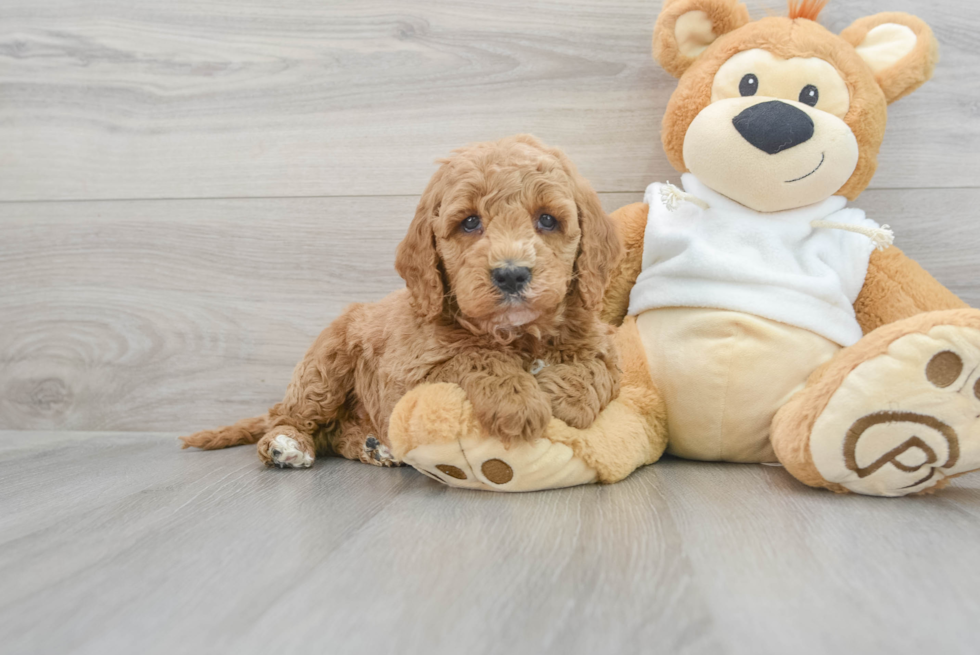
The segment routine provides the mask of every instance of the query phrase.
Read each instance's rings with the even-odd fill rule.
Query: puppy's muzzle
[[[504,266],[492,269],[491,273],[491,277],[494,284],[502,293],[508,296],[517,296],[524,292],[532,277],[531,269],[527,267],[515,266]]]

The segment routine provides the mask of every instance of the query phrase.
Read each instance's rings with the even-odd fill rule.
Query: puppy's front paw
[[[486,430],[492,435],[500,438],[506,442],[518,440],[527,441],[541,438],[551,418],[551,407],[546,396],[534,384],[534,388],[520,388],[512,393],[502,394],[486,399],[478,405],[474,403],[477,418]]]
[[[588,427],[595,421],[603,407],[596,389],[580,375],[572,375],[569,367],[559,365],[543,369],[538,375],[538,385],[550,398],[552,412],[554,416],[573,428],[584,429]]]
[[[287,434],[281,433],[267,435],[260,441],[258,449],[260,458],[268,465],[280,468],[310,468],[315,458],[311,453],[304,449],[300,442]]]
[[[553,415],[571,427],[578,429],[585,429],[592,425],[597,418],[601,410],[598,401],[591,402],[581,400],[576,403],[567,397],[557,396],[552,396],[552,411]]]

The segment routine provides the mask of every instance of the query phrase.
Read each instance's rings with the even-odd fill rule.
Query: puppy
[[[295,370],[284,399],[260,417],[246,419],[227,427],[183,437],[184,446],[212,449],[257,442],[259,457],[268,464],[286,468],[310,467],[316,455],[334,454],[376,465],[393,466],[387,434],[390,415],[396,403],[410,388],[425,382],[453,382],[464,388],[484,429],[506,443],[540,437],[552,415],[577,428],[587,427],[618,392],[620,373],[609,327],[600,321],[599,312],[608,275],[621,251],[613,223],[602,209],[596,193],[561,151],[546,146],[532,136],[523,135],[464,147],[445,159],[425,190],[407,235],[397,250],[396,268],[408,287],[374,304],[354,304],[321,333]]]

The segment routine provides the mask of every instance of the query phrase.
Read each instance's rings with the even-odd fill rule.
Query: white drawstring
[[[710,205],[696,196],[685,192],[671,184],[666,183],[661,186],[660,193],[661,199],[665,207],[672,212],[676,210],[681,202],[686,201],[691,203],[699,207],[704,210],[708,210]]]
[[[821,220],[815,220],[811,222],[811,227],[819,229],[835,229],[852,232],[864,235],[871,240],[877,250],[884,250],[894,244],[894,233],[890,226],[886,224],[878,228],[874,228],[863,226],[839,223]]]
[[[870,239],[877,250],[884,250],[894,244],[894,232],[887,224],[877,228],[820,220],[815,220],[810,223],[811,227],[818,229],[836,229],[861,234]],[[670,211],[674,213],[682,202],[689,202],[705,210],[710,209],[710,205],[696,196],[685,192],[670,183],[664,183],[660,189],[661,202]]]

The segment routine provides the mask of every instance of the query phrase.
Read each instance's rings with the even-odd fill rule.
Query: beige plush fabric
[[[741,462],[775,462],[776,458],[769,441],[770,424],[777,410],[804,386],[811,372],[829,360],[840,350],[840,346],[809,331],[740,312],[694,308],[669,308],[646,311],[637,318],[638,329],[645,346],[651,375],[664,397],[667,407],[669,442],[667,452],[687,459]]]
[[[810,451],[815,466],[825,480],[839,484],[856,493],[883,496],[899,496],[912,494],[935,485],[938,480],[980,468],[980,421],[976,394],[977,371],[980,366],[980,330],[941,324],[924,333],[908,334],[890,344],[887,353],[863,362],[843,381],[814,425],[810,441]],[[896,407],[895,398],[902,400]]]
[[[393,411],[391,431],[394,455],[428,476],[450,486],[475,490],[519,492],[565,487],[596,482],[598,478],[596,470],[590,466],[567,445],[546,439],[538,439],[506,445],[500,440],[486,435],[473,414],[473,409],[463,390],[458,385],[443,383],[418,386],[409,392]],[[561,422],[554,418],[549,432],[557,429]]]
[[[873,71],[877,82],[889,104],[913,92],[931,78],[939,58],[938,43],[930,27],[919,18],[900,12],[886,12],[859,19],[840,34],[841,38],[853,45]],[[916,38],[915,45],[907,49],[901,47],[906,45],[902,35],[902,27],[912,32]],[[892,41],[890,49],[885,47],[888,41]],[[901,56],[895,60],[896,54]]]
[[[814,460],[813,440],[836,439],[841,434],[816,433],[816,425],[849,376],[866,363],[879,358],[895,357],[890,348],[908,335],[931,335],[938,327],[939,335],[949,342],[956,340],[955,331],[968,335],[980,332],[980,311],[973,308],[922,313],[887,325],[875,330],[854,346],[842,350],[829,362],[815,371],[808,381],[805,390],[797,395],[778,412],[772,426],[772,442],[779,460],[795,478],[811,486],[827,488],[837,492],[846,492],[850,489],[839,481],[826,480]],[[897,394],[878,399],[873,388],[856,399],[865,417],[881,411],[902,411],[910,397]],[[945,345],[931,349],[917,348],[919,365],[903,366],[903,371],[889,384],[897,384],[916,375],[921,375],[920,382],[928,382],[931,358],[949,347]],[[972,428],[967,431],[972,453],[980,453],[980,433]],[[956,392],[973,393],[980,401],[980,383],[974,382],[972,389],[967,385],[955,388]],[[945,403],[939,403],[932,414],[946,417]],[[962,461],[980,463],[980,454]],[[934,486],[925,489],[942,488],[943,479]],[[874,364],[870,366],[872,374],[880,369]],[[946,468],[939,458],[937,453],[938,468]],[[952,470],[944,479],[961,472]],[[816,451],[824,453],[823,446],[817,446]],[[905,357],[906,361],[916,362],[916,358]],[[921,388],[933,393],[926,384]],[[825,471],[828,466],[825,461],[822,465]],[[863,493],[868,493],[868,489],[859,489]],[[859,455],[856,463],[862,464]],[[844,456],[842,448],[837,451]]]

